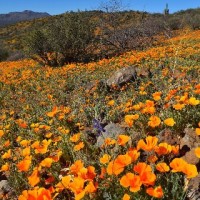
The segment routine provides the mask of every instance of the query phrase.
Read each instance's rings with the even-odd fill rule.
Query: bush
[[[63,18],[58,19],[47,27],[42,30],[38,30],[31,33],[29,37],[26,41],[29,54],[36,55],[36,56],[39,61],[40,59],[42,63],[52,66],[60,66],[65,63],[78,62],[85,62],[90,60],[90,53],[91,55],[90,47],[94,39],[94,27],[91,21],[90,13],[84,12],[79,12],[75,13],[71,12],[66,14]]]
[[[33,59],[35,59],[43,64],[50,64],[50,61],[48,57],[48,52],[52,51],[51,50],[51,45],[48,40],[47,35],[47,33],[43,30],[36,30],[32,32],[31,32],[29,36],[27,37],[25,41],[26,49],[27,53],[32,56]]]
[[[9,55],[7,51],[8,50],[5,50],[1,45],[0,47],[0,62],[6,60]]]

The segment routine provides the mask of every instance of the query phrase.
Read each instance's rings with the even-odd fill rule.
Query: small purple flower
[[[101,133],[101,132],[105,132],[105,130],[97,119],[94,119],[93,122],[93,126],[96,130],[97,128],[97,131]]]

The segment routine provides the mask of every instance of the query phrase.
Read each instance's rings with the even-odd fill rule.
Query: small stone
[[[2,195],[8,193],[12,190],[11,189],[9,185],[7,180],[1,180],[0,183],[0,196],[4,196]]]
[[[125,129],[120,126],[119,124],[111,123],[109,124],[104,127],[105,131],[106,132],[101,132],[101,135],[98,137],[96,145],[99,147],[100,147],[104,144],[104,140],[107,138],[117,139],[117,137],[121,134],[125,134]]]

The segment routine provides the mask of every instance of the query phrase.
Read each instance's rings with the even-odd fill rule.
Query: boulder
[[[105,138],[108,138],[117,139],[118,135],[123,134],[125,134],[125,129],[120,126],[119,124],[111,123],[107,125],[104,128],[105,131],[103,133],[102,131],[100,135],[97,139],[97,143],[95,144],[99,147],[101,147],[104,143]]]
[[[7,180],[1,180],[0,183],[0,197],[4,196],[3,195],[8,193],[11,192],[11,189],[9,185]]]
[[[115,86],[119,86],[124,84],[132,80],[136,81],[137,75],[136,68],[133,66],[128,66],[130,67],[125,67],[116,71],[106,82],[107,86],[110,87]]]

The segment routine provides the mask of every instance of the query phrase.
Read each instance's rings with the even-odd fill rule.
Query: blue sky
[[[101,3],[107,1],[105,0],[0,0],[0,13],[6,13],[14,11],[32,10],[34,11],[47,12],[53,15],[56,14],[65,13],[63,12],[74,10],[72,11],[77,11],[77,9],[83,10],[88,9],[86,10],[91,10],[98,9]],[[126,10],[132,9],[133,10],[138,10],[150,12],[162,12],[167,2],[169,5],[170,13],[189,8],[195,8],[200,7],[200,0],[122,0],[124,6],[125,6]]]

